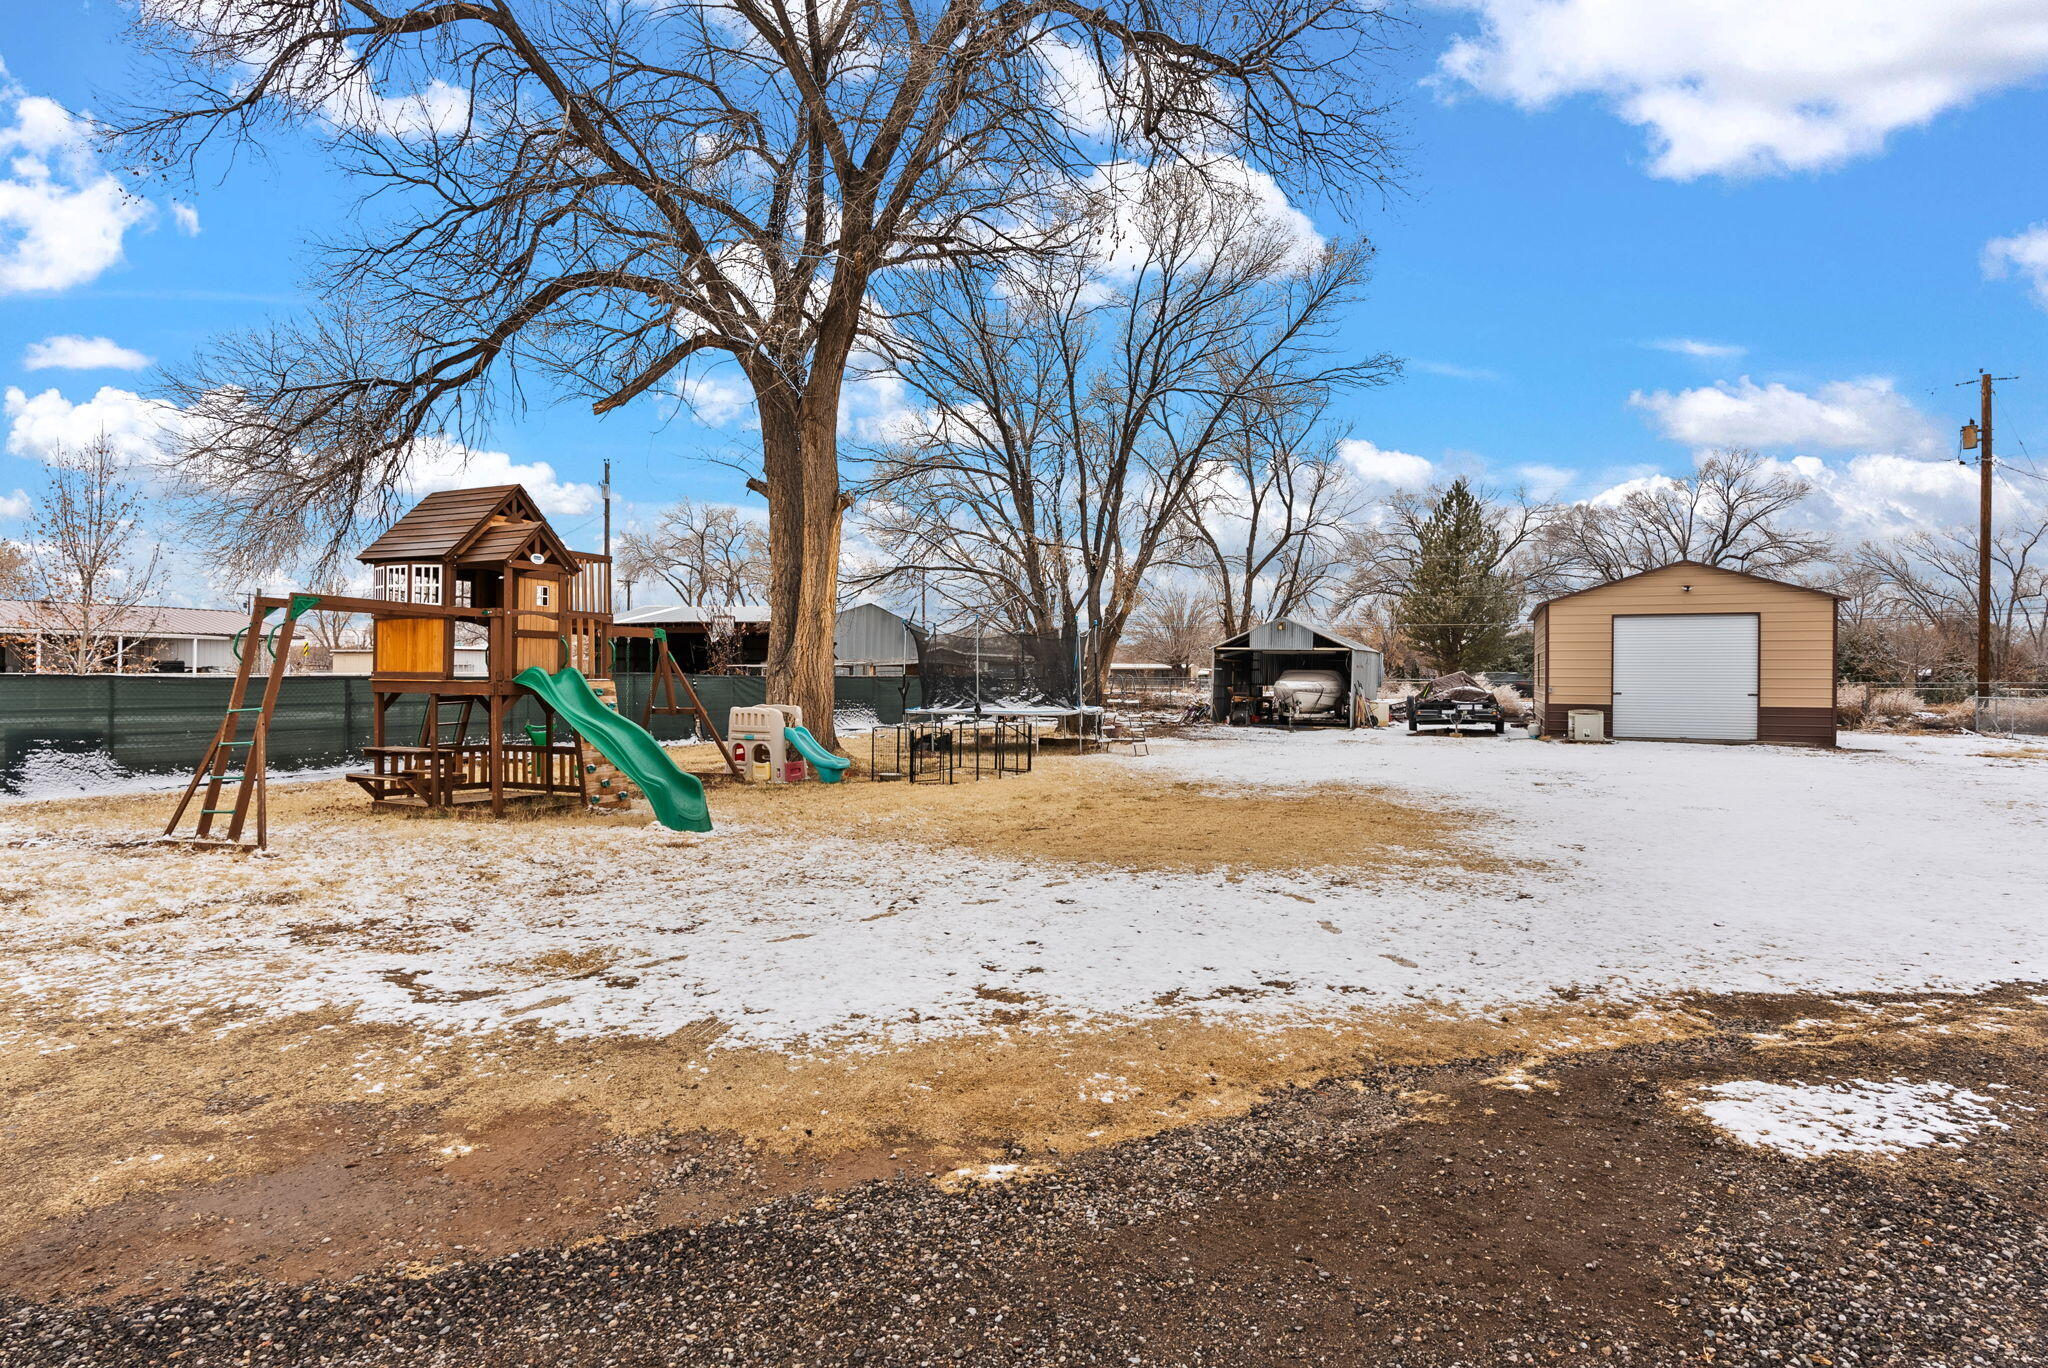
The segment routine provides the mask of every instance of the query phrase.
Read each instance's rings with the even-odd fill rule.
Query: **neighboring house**
[[[333,650],[331,672],[336,675],[367,676],[373,673],[374,651],[372,647],[364,645],[352,647],[339,647]],[[453,676],[460,678],[471,677],[482,678],[487,672],[488,649],[482,645],[468,646],[458,644],[453,651]]]
[[[488,635],[480,624],[459,620],[454,627],[453,676],[483,678],[488,672]],[[368,631],[352,630],[343,634],[331,651],[331,665],[327,673],[351,676],[368,676],[374,673],[374,642]]]
[[[837,615],[835,630],[835,673],[844,676],[876,676],[899,677],[918,674],[918,650],[916,638],[907,619],[877,604],[863,603],[847,608]]]
[[[663,628],[671,654],[685,672],[702,673],[721,661],[729,671],[757,674],[766,664],[770,609],[764,605],[678,604],[637,609],[616,615],[617,624]],[[918,654],[916,640],[906,619],[877,604],[858,604],[839,613],[835,629],[835,673],[856,676],[900,676],[917,674]],[[643,672],[653,669],[652,643],[631,640],[619,643],[618,669]],[[723,645],[714,642],[714,633],[723,633]]]
[[[1137,662],[1117,661],[1109,666],[1111,683],[1154,685],[1184,685],[1194,683],[1199,677],[1208,674],[1207,670],[1198,670],[1191,665],[1174,665],[1158,662]]]
[[[117,669],[128,671],[145,669],[160,672],[217,672],[234,670],[233,637],[249,625],[248,611],[167,606],[138,606],[125,610],[106,624],[109,632],[119,631]],[[0,600],[0,672],[22,673],[39,671],[45,637],[65,635],[48,624],[52,614],[24,601]]]
[[[767,660],[769,609],[762,605],[679,604],[638,609],[615,615],[617,625],[657,627],[666,632],[670,653],[683,671],[702,674],[716,665],[738,672],[757,673]],[[616,668],[622,671],[651,672],[655,660],[651,642],[629,640],[621,643]]]

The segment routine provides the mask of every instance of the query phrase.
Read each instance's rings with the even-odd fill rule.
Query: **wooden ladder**
[[[226,713],[163,833],[175,837],[190,805],[204,786],[191,839],[264,847],[267,843],[266,742],[298,617],[319,602],[316,595],[294,595],[290,600],[255,600]],[[267,616],[279,606],[287,610],[270,648],[272,662],[258,704],[247,703],[255,661],[264,651],[262,627]],[[257,830],[252,844],[244,835],[252,806]],[[215,817],[229,818],[225,837],[214,835]],[[247,736],[241,735],[243,718],[254,719]],[[235,784],[231,803],[223,797],[225,787]]]
[[[744,779],[741,768],[724,742],[723,734],[696,693],[690,679],[676,664],[668,648],[665,629],[655,628],[653,632],[656,656],[654,673],[643,712],[642,727],[651,733],[651,718],[656,713],[668,715],[695,714],[718,748],[722,761],[734,780]],[[686,706],[679,702],[676,689],[679,682],[689,701]],[[666,704],[657,706],[656,695],[666,693]]]

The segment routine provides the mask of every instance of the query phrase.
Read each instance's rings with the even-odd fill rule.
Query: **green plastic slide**
[[[552,675],[536,666],[523,671],[514,681],[536,694],[563,717],[646,795],[659,821],[672,830],[706,832],[713,830],[702,784],[698,779],[679,768],[652,735],[600,699],[580,671],[568,667]]]
[[[816,770],[820,780],[829,783],[839,782],[851,765],[851,761],[828,750],[804,727],[785,727],[785,739]]]

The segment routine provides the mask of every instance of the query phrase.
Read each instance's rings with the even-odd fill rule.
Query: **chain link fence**
[[[191,773],[223,718],[233,681],[228,675],[21,675],[0,675],[0,796],[54,796],[125,788],[164,788]],[[306,675],[283,679],[266,746],[272,773],[330,771],[355,765],[370,737],[373,696],[369,677]],[[905,707],[919,704],[915,678],[835,678],[838,726],[850,729],[900,721]],[[721,726],[729,708],[765,702],[765,680],[759,676],[691,676],[702,702]],[[387,738],[402,743],[418,736],[424,715],[424,696],[402,696],[386,713]],[[653,676],[635,672],[616,676],[622,714],[639,720]],[[695,716],[656,714],[650,729],[659,740],[691,740],[698,730]],[[511,735],[542,719],[540,705],[521,694],[510,719]],[[480,736],[485,721],[480,714],[471,725]]]
[[[1975,731],[1989,735],[2023,735],[2048,736],[2048,689],[2012,689],[1975,697]]]

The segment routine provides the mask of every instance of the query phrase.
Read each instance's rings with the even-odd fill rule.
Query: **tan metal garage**
[[[1835,745],[1836,597],[1824,591],[1687,560],[1543,602],[1534,611],[1534,696],[1542,735],[1566,735],[1570,711],[1587,708],[1604,714],[1604,734],[1613,738]]]

